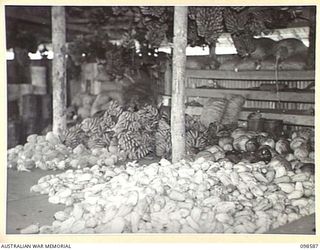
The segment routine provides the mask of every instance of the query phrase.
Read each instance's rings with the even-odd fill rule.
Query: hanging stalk
[[[66,128],[66,46],[66,28],[65,11],[65,7],[57,6],[52,8],[52,38],[53,50],[54,56],[52,64],[52,74],[53,112],[53,131],[56,135],[60,135]]]
[[[185,94],[185,76],[186,58],[187,34],[187,17],[188,7],[176,6],[174,12],[174,22],[173,55],[173,62],[172,85],[171,129],[172,141],[172,161],[176,162],[184,158],[185,154],[185,106],[184,102]]]

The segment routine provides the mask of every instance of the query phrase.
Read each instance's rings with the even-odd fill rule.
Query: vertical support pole
[[[182,159],[185,155],[185,96],[185,77],[186,57],[187,35],[187,17],[188,7],[180,6],[176,6],[174,12],[174,20],[173,57],[172,88],[172,96],[171,119],[172,161],[176,162]]]
[[[66,30],[65,11],[65,7],[59,6],[53,6],[52,9],[52,40],[53,50],[54,56],[52,64],[52,76],[53,110],[53,131],[56,135],[60,135],[66,128]]]

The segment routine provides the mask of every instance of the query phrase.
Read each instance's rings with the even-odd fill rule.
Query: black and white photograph
[[[315,115],[316,5],[202,6],[161,5],[155,6],[117,5],[4,5],[5,18],[7,113],[6,178],[5,235],[103,235],[164,234],[195,235],[289,235],[316,236]]]

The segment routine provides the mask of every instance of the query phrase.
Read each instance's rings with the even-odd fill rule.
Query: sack
[[[230,99],[228,100],[221,123],[224,124],[230,124],[237,123],[242,107],[243,106],[245,102],[245,98],[243,96],[239,95],[232,95]]]
[[[213,122],[220,123],[227,103],[227,100],[223,98],[209,98],[204,104],[204,105],[200,118],[200,122],[206,126],[208,127],[210,123],[215,123]]]

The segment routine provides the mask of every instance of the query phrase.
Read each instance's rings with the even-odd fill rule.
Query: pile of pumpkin
[[[118,168],[96,165],[90,168],[78,170],[70,170],[57,175],[49,175],[41,178],[31,191],[49,194],[49,202],[66,204],[66,209],[55,213],[52,225],[39,226],[31,225],[20,232],[23,233],[78,233],[189,233],[263,233],[315,212],[314,182],[315,178],[312,173],[294,168],[288,169],[274,160],[267,164],[262,161],[255,163],[248,163],[240,162],[235,164],[225,158],[214,162],[201,157],[194,161],[183,160],[174,164],[164,159],[159,162],[148,165],[139,165],[135,162],[131,162]]]
[[[198,153],[195,158],[203,157],[208,160],[216,161],[220,159],[226,158],[235,163],[242,162],[253,163],[261,161],[268,163],[273,160],[277,160],[279,164],[283,165],[287,170],[293,168],[308,168],[314,172],[314,130],[308,128],[293,132],[289,138],[283,136],[279,138],[275,139],[264,132],[260,132],[248,131],[242,128],[238,128],[229,133],[225,131],[216,137],[217,145],[210,147]]]

